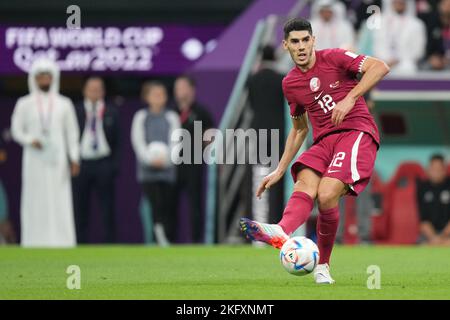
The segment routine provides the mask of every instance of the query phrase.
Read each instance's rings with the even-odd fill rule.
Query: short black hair
[[[196,83],[195,79],[191,76],[187,74],[183,74],[183,75],[178,76],[175,81],[182,79],[187,81],[192,88],[196,88]]]
[[[284,39],[286,39],[289,37],[289,33],[292,31],[308,31],[312,36],[312,27],[309,21],[306,20],[301,18],[295,18],[288,20],[284,25],[283,29],[284,33]]]
[[[441,154],[433,154],[430,158],[429,162],[432,163],[430,162],[437,161],[441,161],[439,162],[445,163],[445,160],[443,155]]]

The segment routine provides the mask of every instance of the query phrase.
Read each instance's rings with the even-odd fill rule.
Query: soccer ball
[[[168,146],[164,143],[157,141],[155,141],[150,143],[147,147],[146,151],[147,161],[152,162],[156,160],[160,160],[164,163],[167,164],[169,161],[169,150]]]
[[[280,259],[282,264],[286,271],[293,275],[302,276],[311,273],[315,268],[319,261],[319,251],[317,245],[311,240],[305,237],[293,237],[286,241],[282,247],[280,253]]]

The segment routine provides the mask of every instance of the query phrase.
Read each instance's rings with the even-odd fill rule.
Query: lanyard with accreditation
[[[49,94],[49,103],[46,116],[45,113],[42,99],[40,94],[38,94],[37,97],[37,103],[39,115],[39,119],[41,124],[42,132],[46,137],[49,133],[50,128],[51,124],[51,120],[53,109],[53,96]]]

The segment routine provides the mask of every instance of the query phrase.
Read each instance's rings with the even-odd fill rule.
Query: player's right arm
[[[285,149],[283,153],[282,157],[276,169],[271,173],[264,178],[257,189],[256,196],[260,197],[262,193],[280,180],[283,176],[293,159],[295,157],[303,143],[309,131],[307,113],[305,112],[300,115],[296,117],[292,117],[293,126],[290,131],[286,141]]]

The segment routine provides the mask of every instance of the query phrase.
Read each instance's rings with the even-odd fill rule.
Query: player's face
[[[315,41],[315,37],[311,35],[308,31],[291,31],[288,38],[283,41],[284,50],[288,50],[291,57],[295,64],[300,67],[308,67],[312,62],[312,58],[314,50]]]

